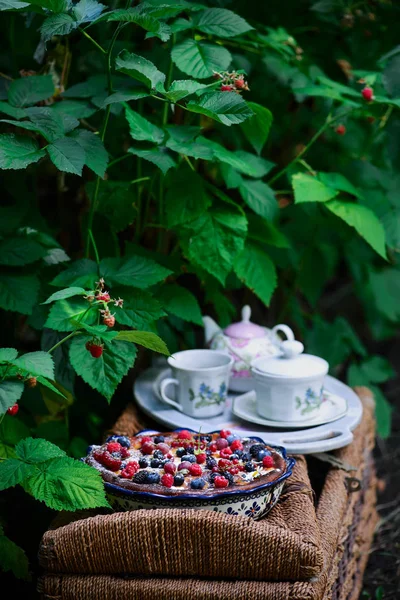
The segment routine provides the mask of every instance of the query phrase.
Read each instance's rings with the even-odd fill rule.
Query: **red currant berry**
[[[16,402],[15,404],[7,409],[7,414],[14,416],[18,413],[19,409],[19,406]]]
[[[220,433],[220,438],[224,438],[226,439],[230,434],[231,436],[231,431],[229,430],[221,430]]]
[[[342,123],[335,128],[335,132],[339,135],[345,135],[346,131],[346,128]]]
[[[366,101],[370,101],[373,100],[374,97],[373,90],[371,87],[367,86],[363,88],[362,92],[361,92],[363,97]]]

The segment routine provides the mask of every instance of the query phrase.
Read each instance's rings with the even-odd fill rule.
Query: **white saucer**
[[[234,415],[246,421],[269,427],[289,429],[302,429],[332,422],[346,415],[348,409],[348,405],[346,399],[342,397],[325,390],[324,393],[326,400],[322,404],[317,414],[304,421],[279,421],[263,418],[257,413],[255,392],[250,392],[236,397],[233,404],[232,411]]]

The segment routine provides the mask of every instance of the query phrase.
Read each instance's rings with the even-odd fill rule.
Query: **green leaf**
[[[324,205],[334,214],[356,230],[359,234],[382,258],[387,259],[385,244],[385,234],[384,229],[381,223],[372,211],[367,207],[352,203],[333,200]]]
[[[24,237],[10,237],[12,238],[7,238],[0,242],[0,264],[11,266],[20,266],[30,264],[42,258],[46,253],[46,251],[41,244],[32,239]]]
[[[360,368],[365,375],[368,380],[374,383],[383,383],[392,378],[395,377],[396,374],[392,366],[389,361],[385,358],[377,355],[378,356],[371,356],[369,357],[361,363]]]
[[[182,319],[196,324],[202,326],[203,324],[201,310],[197,299],[188,289],[176,284],[170,284],[168,285],[164,285],[157,291],[157,297],[168,312]]]
[[[383,394],[379,387],[372,385],[365,371],[358,365],[352,364],[349,368],[347,374],[347,381],[349,386],[368,386],[374,396],[375,404],[375,411],[377,422],[377,432],[380,437],[384,439],[389,438],[391,431],[392,411],[393,409],[391,405]]]
[[[49,10],[56,13],[66,12],[69,7],[69,0],[30,0],[30,4],[33,4]]]
[[[171,33],[171,28],[165,23],[156,19],[152,15],[147,13],[147,7],[139,5],[138,7],[123,9],[118,9],[110,12],[103,16],[102,19],[109,21],[134,23],[159,38],[164,42],[169,40]]]
[[[100,263],[100,271],[105,280],[117,284],[136,287],[142,289],[144,289],[161,281],[171,274],[172,272],[148,258],[141,256],[135,255],[130,257],[118,258],[111,258],[103,259]]]
[[[0,415],[4,415],[6,413],[7,409],[14,405],[21,397],[24,390],[24,386],[23,382],[19,381],[4,380],[0,382]]]
[[[17,0],[0,0],[0,11],[12,10],[16,10],[29,6],[29,3],[23,2],[21,2]]]
[[[230,53],[226,48],[217,45],[195,40],[191,38],[187,39],[173,47],[171,54],[171,58],[176,65],[182,72],[195,78],[202,79],[211,77],[215,71],[223,71],[227,69],[232,61],[232,57]]]
[[[27,315],[31,314],[33,307],[37,304],[37,300],[40,284],[38,278],[34,275],[10,274],[0,274],[0,307],[6,310],[12,311]]]
[[[3,531],[0,525],[0,569],[5,572],[11,571],[16,578],[19,579],[30,580],[29,571],[29,565],[27,557],[24,550],[3,534]],[[14,8],[21,8],[18,6],[14,6],[20,4],[22,7],[27,5],[23,2],[13,2]],[[0,9],[1,11],[3,2],[0,2]]]
[[[248,233],[248,237],[252,239],[260,242],[263,244],[267,244],[281,248],[290,248],[291,244],[287,237],[270,222],[260,218],[252,214],[247,215],[249,228]]]
[[[385,230],[386,236],[386,242],[389,247],[393,249],[397,252],[400,252],[400,209],[390,210],[383,216],[381,220]]]
[[[45,502],[47,506],[56,510],[68,510],[75,511],[81,509],[93,508],[101,506],[108,506],[105,496],[103,481],[98,472],[90,466],[69,457],[60,457],[41,464],[37,465],[35,474],[28,478],[24,484],[24,488],[38,500]]]
[[[335,189],[325,184],[315,177],[304,173],[298,173],[292,176],[292,183],[294,191],[296,203],[311,202],[326,202],[338,195],[338,191]]]
[[[15,449],[16,454],[19,459],[25,463],[30,463],[32,464],[44,462],[51,459],[66,456],[66,453],[57,446],[44,439],[40,439],[26,438],[18,443]]]
[[[54,379],[54,365],[52,357],[49,353],[41,351],[35,351],[20,356],[12,362],[13,366],[24,371],[28,374],[35,376],[42,376],[50,379]]]
[[[86,300],[73,298],[66,300],[59,300],[53,305],[45,324],[46,327],[59,331],[72,331],[76,328],[72,325],[72,320],[78,321],[82,321],[89,324],[94,324],[97,320],[97,316],[93,310],[86,312],[88,308],[88,303]]]
[[[258,154],[260,154],[267,140],[272,122],[272,113],[265,107],[253,102],[248,102],[247,104],[254,114],[240,125],[243,132],[246,138]]]
[[[82,119],[87,118],[93,115],[98,109],[94,105],[87,102],[75,100],[64,99],[61,101],[56,103],[53,108],[53,111],[63,115],[67,115],[76,118]]]
[[[56,394],[57,395],[65,399],[66,397],[59,389],[48,380],[44,377],[40,376],[37,377],[37,382],[46,387]]]
[[[176,80],[172,82],[172,83],[168,91],[165,95],[170,101],[175,103],[184,98],[194,93],[207,87],[207,85],[198,82],[193,80]]]
[[[0,456],[3,458],[14,458],[16,455],[13,446],[19,442],[19,440],[30,435],[30,431],[26,425],[19,419],[14,416],[6,414],[0,424]]]
[[[169,356],[170,353],[165,343],[159,336],[152,332],[144,331],[124,331],[126,330],[118,332],[116,339],[122,341],[138,344],[153,351]]]
[[[18,357],[18,352],[16,349],[12,348],[0,348],[0,363],[8,362],[13,360]]]
[[[247,180],[243,179],[239,189],[241,196],[246,203],[255,213],[269,221],[273,221],[277,215],[278,209],[278,205],[273,191],[267,184],[260,180]]]
[[[345,192],[355,196],[361,200],[363,199],[362,193],[346,178],[342,174],[338,173],[330,173],[318,172],[318,179],[325,185],[336,190]]]
[[[179,169],[168,186],[165,201],[166,216],[168,229],[178,225],[186,223],[200,216],[210,206],[211,202],[210,198],[204,188],[204,182],[201,176],[194,172],[188,169]]]
[[[74,139],[65,137],[58,140],[48,146],[47,151],[52,161],[57,168],[62,171],[79,175],[83,174],[81,173],[86,160],[86,156],[85,151],[81,145]]]
[[[78,22],[72,18],[72,16],[62,13],[52,15],[46,19],[44,21],[39,30],[40,32],[42,41],[46,43],[46,42],[50,40],[53,36],[58,35],[60,36],[67,35],[72,31],[78,27]]]
[[[167,140],[166,147],[180,154],[197,159],[208,160],[212,160],[214,157],[214,153],[212,148],[207,144],[203,143],[203,138],[199,137],[196,141],[181,141],[171,138]],[[233,155],[233,152],[228,154]]]
[[[90,325],[84,322],[72,320],[72,323],[76,330],[82,329],[91,335],[103,339],[101,340],[106,340],[110,341],[115,338],[118,334],[118,332],[110,329],[105,325]]]
[[[229,10],[221,8],[210,8],[199,13],[199,17],[195,18],[195,24],[196,28],[205,33],[224,38],[227,38],[237,36],[247,32],[253,29],[244,19],[233,12]]]
[[[40,148],[36,140],[30,138],[12,134],[4,134],[0,136],[0,169],[24,169],[30,164],[38,161],[45,156],[45,151]]]
[[[44,302],[41,304],[48,304],[58,300],[69,298],[73,296],[80,295],[86,295],[87,291],[80,287],[71,287],[55,292]]]
[[[369,274],[369,285],[372,291],[372,297],[378,311],[384,315],[386,319],[395,323],[400,321],[400,305],[399,301],[400,293],[400,271],[393,268],[389,268],[381,271],[371,271]]]
[[[100,3],[95,0],[81,0],[72,8],[72,13],[77,21],[80,23],[91,22],[97,19],[106,7],[106,6]]]
[[[8,90],[8,100],[11,105],[20,108],[33,105],[41,101],[46,100],[53,96],[55,90],[53,80],[51,75],[45,75],[43,76],[32,76],[15,79],[11,84]]]
[[[200,136],[195,140],[211,150],[214,158],[222,162],[231,166],[242,173],[255,178],[263,177],[272,168],[273,164],[253,154],[242,151],[233,152],[226,149],[225,147],[218,143]]]
[[[116,60],[116,69],[143,83],[146,86],[152,88],[157,88],[157,86],[163,85],[165,80],[165,74],[159,71],[154,64],[144,58],[132,53],[130,53],[126,50],[123,50],[118,56]]]
[[[124,299],[124,304],[123,309],[117,311],[115,316],[117,323],[138,329],[143,329],[147,328],[155,321],[166,315],[159,301],[153,296],[149,292],[138,289],[118,289],[118,295]]]
[[[71,86],[67,90],[63,92],[63,98],[90,98],[99,95],[107,89],[107,81],[105,75],[94,75],[89,77],[84,81]]]
[[[5,102],[1,101],[0,102],[0,113],[3,113],[8,115],[15,119],[21,119],[25,117],[26,117],[26,111],[23,109],[17,108]]]
[[[0,491],[13,487],[19,484],[27,477],[32,473],[32,467],[19,460],[12,458],[4,461],[0,461]]]
[[[136,140],[153,142],[159,144],[163,141],[165,134],[163,130],[152,123],[139,114],[128,107],[125,110],[125,115],[129,125],[130,133],[131,137]]]
[[[190,101],[187,105],[187,109],[192,112],[203,114],[223,124],[228,126],[241,123],[254,114],[247,104],[240,95],[232,92],[216,92],[209,94],[205,94],[195,101]]]
[[[97,175],[103,179],[108,163],[108,154],[99,136],[90,131],[80,129],[72,133],[71,137],[82,147],[85,155],[85,164]]]
[[[105,341],[103,355],[99,358],[93,358],[84,345],[91,338],[84,336],[79,336],[73,339],[70,349],[70,357],[71,363],[77,374],[81,376],[83,380],[109,400],[111,399],[119,383],[129,370],[133,366],[137,351],[135,346],[127,342],[115,340],[111,342]]]
[[[103,108],[109,105],[109,104],[126,102],[133,100],[138,100],[149,96],[149,92],[147,90],[143,91],[138,88],[137,89],[129,90],[118,91],[112,94],[106,98],[103,104]]]
[[[53,109],[42,107],[30,107],[25,110],[26,116],[29,117],[30,121],[17,121],[5,120],[3,121],[24,129],[40,133],[46,140],[52,142],[64,136],[64,134],[79,126],[79,121],[76,119],[67,115],[58,114]]]
[[[101,183],[98,193],[97,200],[97,211],[105,216],[110,222],[114,230],[118,232],[127,228],[135,219],[137,212],[136,205],[137,193],[129,181],[118,181],[106,180]],[[96,186],[96,182],[89,182],[86,187],[89,196],[93,202]]]
[[[91,289],[94,287],[94,283],[98,276],[97,267],[96,263],[89,259],[79,259],[81,260],[74,261],[68,268],[57,275],[49,284],[59,287],[74,286],[80,286]],[[106,186],[107,182],[106,181],[101,184]]]
[[[176,163],[169,154],[165,152],[165,148],[160,147],[156,147],[148,150],[144,150],[139,148],[132,147],[127,151],[132,154],[142,158],[156,165],[164,174],[171,168],[176,167]]]
[[[245,217],[240,213],[229,208],[222,207],[211,209],[186,226],[191,233],[187,244],[189,259],[195,264],[200,266],[213,275],[224,285],[226,277],[231,270],[236,257],[243,248],[247,230],[247,222]]]
[[[236,273],[240,280],[244,282],[262,301],[268,307],[274,290],[277,284],[277,277],[274,265],[267,253],[259,246],[252,242],[247,242],[243,250],[236,259],[234,267]]]

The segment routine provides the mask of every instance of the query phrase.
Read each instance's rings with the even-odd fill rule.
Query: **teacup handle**
[[[182,408],[180,404],[172,399],[168,396],[166,394],[166,389],[168,385],[172,384],[178,386],[179,386],[179,382],[177,379],[171,378],[165,378],[161,383],[160,388],[161,400],[165,403],[172,406],[182,412]]]
[[[293,332],[290,327],[284,324],[278,324],[272,328],[272,333],[276,335],[279,331],[284,333],[288,341],[294,341],[295,337]]]

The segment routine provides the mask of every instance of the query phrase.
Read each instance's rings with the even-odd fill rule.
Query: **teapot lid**
[[[247,305],[242,308],[242,321],[235,323],[230,324],[229,326],[225,328],[224,332],[228,337],[245,339],[260,338],[266,335],[264,328],[250,321],[251,311],[251,307]]]
[[[282,355],[271,357],[258,357],[251,362],[251,366],[254,370],[269,376],[289,378],[304,378],[321,376],[326,374],[329,368],[328,362],[319,357],[308,354],[302,354],[304,347],[301,342],[293,340],[294,341],[285,341],[281,343]]]

